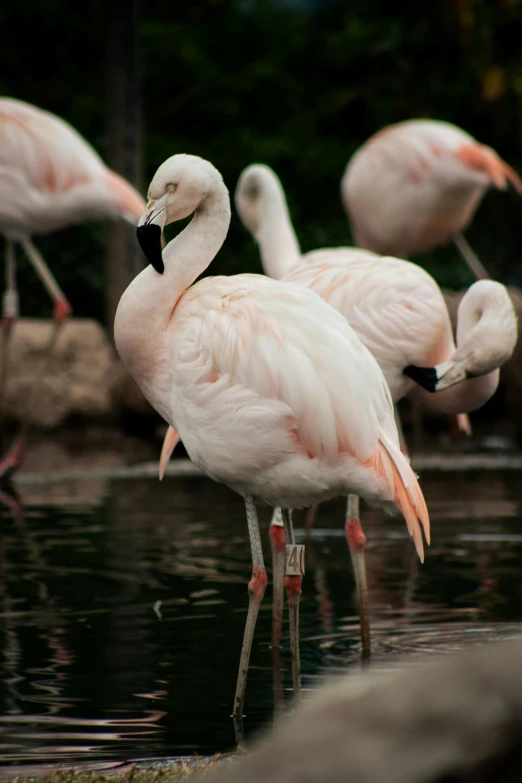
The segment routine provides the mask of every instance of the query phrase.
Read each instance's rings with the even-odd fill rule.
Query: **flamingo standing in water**
[[[14,245],[19,243],[53,301],[55,329],[71,314],[71,307],[47,265],[31,239],[32,235],[47,234],[70,225],[99,218],[120,216],[134,224],[146,204],[135,189],[120,176],[107,168],[93,148],[68,124],[57,116],[24,102],[9,98],[0,98],[0,232],[5,236],[7,245],[6,286],[3,301],[3,350],[0,383],[0,406],[2,406],[7,366],[8,348],[13,322],[19,314]],[[0,466],[0,474],[4,475],[17,467],[22,456],[24,436],[17,442]]]
[[[510,184],[522,194],[522,179],[492,148],[477,142],[470,134],[450,123],[432,120],[409,120],[386,127],[372,136],[353,156],[348,164],[341,182],[342,201],[351,223],[356,245],[378,253],[405,258],[424,252],[453,240],[477,279],[490,277],[462,234],[467,227],[486,192],[492,186],[503,191]]]
[[[269,167],[257,164],[245,169],[238,182],[235,199],[240,218],[258,241],[264,269],[272,276],[310,288],[341,313],[376,359],[386,379],[394,404],[407,394],[419,397],[429,406],[450,414],[459,414],[476,410],[492,396],[498,385],[499,368],[512,354],[517,338],[516,314],[504,285],[488,280],[474,282],[462,300],[458,311],[457,342],[455,346],[450,318],[442,293],[433,278],[419,266],[399,259],[382,257],[365,250],[346,248],[317,250],[302,255],[290,218],[283,189],[279,179]],[[363,651],[369,654],[370,642],[364,550],[365,536],[360,525],[358,499],[349,496],[345,531],[354,567],[360,616]],[[271,533],[274,551],[284,543],[278,517],[274,515]],[[171,430],[165,440],[161,461],[162,471],[177,437]]]
[[[146,210],[138,223],[138,239],[151,265],[138,275],[123,294],[115,317],[115,341],[121,357],[150,403],[180,435],[191,459],[206,475],[231,487],[244,497],[254,566],[249,587],[249,606],[233,710],[237,718],[242,714],[248,664],[256,619],[267,582],[254,499],[281,508],[288,547],[286,589],[289,603],[293,680],[296,697],[300,688],[298,615],[304,548],[295,546],[290,511],[331,497],[355,492],[380,506],[401,509],[421,559],[424,550],[419,518],[429,542],[429,517],[419,484],[400,448],[389,390],[378,364],[340,314],[307,288],[248,274],[225,277],[208,277],[193,284],[215,257],[226,237],[230,221],[230,200],[220,173],[208,162],[192,155],[174,155],[160,166],[150,185]],[[195,213],[191,223],[161,251],[161,237],[164,226]]]

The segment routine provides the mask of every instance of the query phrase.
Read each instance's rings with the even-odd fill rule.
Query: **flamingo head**
[[[137,229],[137,238],[147,259],[158,273],[163,274],[164,268],[161,245],[163,229],[167,224],[184,219],[200,209],[204,209],[204,202],[213,195],[218,182],[223,188],[223,181],[221,175],[211,163],[196,156],[181,154],[177,154],[165,161],[158,169],[151,182],[148,193],[148,201],[145,210],[139,219]]]

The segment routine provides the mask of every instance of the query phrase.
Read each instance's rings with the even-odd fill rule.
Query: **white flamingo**
[[[7,245],[6,286],[3,301],[3,346],[0,376],[0,408],[2,407],[10,337],[13,323],[19,313],[15,263],[15,244],[20,244],[54,303],[55,330],[71,314],[71,307],[58,283],[31,239],[32,235],[45,235],[70,225],[106,217],[122,217],[134,223],[142,212],[145,202],[135,189],[116,173],[108,169],[94,150],[72,127],[59,117],[27,103],[10,98],[0,98],[0,233],[5,236]],[[25,436],[18,439],[0,466],[0,476],[12,472],[22,460]]]
[[[375,134],[354,154],[348,164],[341,183],[342,200],[350,220],[356,245],[382,254],[408,258],[453,240],[474,274],[478,279],[490,277],[462,234],[471,221],[486,191],[493,187],[504,191],[510,184],[522,194],[522,179],[493,149],[478,142],[467,132],[450,123],[432,120],[409,120],[386,127]]]
[[[175,155],[160,166],[150,185],[147,208],[139,222],[138,239],[151,265],[138,275],[123,294],[115,318],[115,339],[120,356],[152,405],[180,435],[191,459],[206,475],[231,487],[244,497],[252,552],[253,570],[249,588],[249,606],[233,713],[241,716],[254,626],[267,581],[258,526],[254,498],[282,508],[290,561],[297,560],[293,576],[287,568],[286,586],[289,605],[294,689],[299,692],[298,610],[302,576],[289,510],[353,492],[388,508],[395,506],[402,511],[420,557],[424,556],[419,518],[429,541],[429,519],[420,486],[400,449],[389,392],[379,366],[341,315],[310,290],[256,275],[209,277],[192,284],[211,262],[224,241],[230,222],[229,196],[219,172],[208,162],[190,155]],[[161,251],[161,236],[164,226],[194,214],[191,223]]]
[[[348,248],[317,250],[301,255],[280,181],[270,167],[257,164],[246,168],[239,179],[235,197],[237,208],[243,222],[258,241],[265,271],[287,282],[297,283],[313,290],[341,313],[379,363],[388,384],[394,404],[407,394],[418,396],[429,406],[451,414],[460,414],[478,409],[492,396],[498,385],[499,368],[512,354],[517,338],[517,325],[514,309],[505,287],[497,282],[482,280],[472,285],[462,300],[458,311],[457,348],[454,342],[450,318],[441,291],[432,277],[417,265],[398,259],[381,257],[372,252]],[[346,532],[355,571],[363,647],[368,652],[370,647],[365,570],[363,556],[365,537],[360,524],[357,498],[351,497],[348,502]],[[282,530],[277,528],[278,519],[275,515],[271,532],[274,550],[281,546]],[[162,455],[163,470],[174,435],[169,432]]]

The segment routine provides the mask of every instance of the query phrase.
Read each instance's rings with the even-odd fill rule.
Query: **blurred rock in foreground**
[[[334,681],[303,705],[295,714],[276,723],[272,736],[259,743],[256,749],[216,773],[200,778],[208,783],[443,783],[518,783],[522,778],[522,643],[521,639],[485,646],[469,652],[442,657],[395,672],[351,674]]]

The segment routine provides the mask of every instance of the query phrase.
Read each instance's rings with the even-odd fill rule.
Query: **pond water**
[[[19,513],[8,495],[0,492],[0,764],[7,775],[48,765],[89,763],[103,766],[135,760],[224,751],[234,746],[234,730],[230,716],[247,603],[250,556],[243,501],[227,489],[201,477],[188,475],[159,481],[140,476],[108,480],[101,476],[64,481],[21,483],[18,488],[24,512]],[[420,476],[432,518],[432,543],[423,566],[417,560],[401,518],[388,518],[365,507],[362,520],[368,539],[367,552],[375,665],[386,666],[405,653],[453,650],[480,641],[522,635],[522,579],[521,471],[465,471],[454,475],[425,471]],[[304,690],[314,689],[326,673],[359,669],[359,640],[351,565],[343,535],[344,503],[336,500],[322,506],[306,552],[307,566],[301,606],[301,647]],[[271,596],[269,587],[260,615],[251,662],[245,708],[247,734],[272,719],[274,705],[271,630]],[[285,695],[291,697],[291,675],[286,627],[281,654]],[[261,510],[266,559],[269,564],[268,509]],[[304,515],[295,515],[298,538]]]

